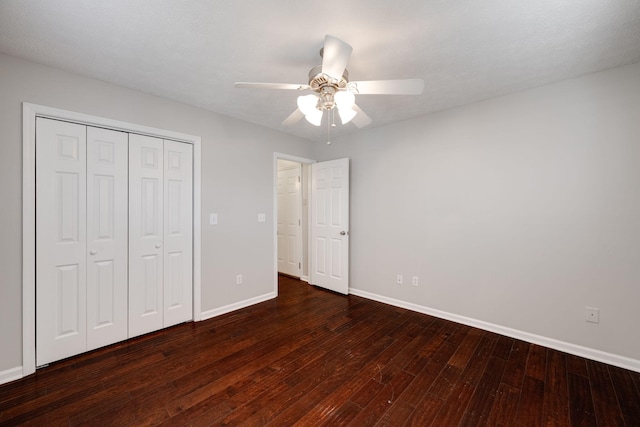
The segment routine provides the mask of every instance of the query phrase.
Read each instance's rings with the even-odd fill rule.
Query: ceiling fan
[[[331,35],[325,35],[324,45],[320,52],[322,59],[322,64],[310,69],[308,84],[263,83],[251,82],[235,82],[235,88],[257,88],[304,91],[311,90],[311,94],[299,96],[297,100],[297,109],[281,123],[286,126],[292,125],[304,117],[307,121],[316,126],[320,126],[324,110],[331,114],[328,123],[335,125],[333,118],[336,109],[343,125],[351,121],[360,129],[370,124],[371,120],[367,114],[355,104],[355,95],[418,95],[422,93],[424,88],[424,81],[420,79],[357,81],[350,81],[348,72],[346,68],[353,48],[345,42]]]

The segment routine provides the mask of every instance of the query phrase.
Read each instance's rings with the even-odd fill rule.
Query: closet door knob
[[[156,243],[155,246],[155,248],[160,248],[161,246],[161,244],[160,243]]]
[[[97,250],[94,249],[89,251],[90,255],[95,255],[97,254]]]

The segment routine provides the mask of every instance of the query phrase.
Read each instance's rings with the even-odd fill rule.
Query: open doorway
[[[276,255],[275,266],[276,277],[274,281],[277,289],[277,275],[283,274],[309,283],[309,237],[310,199],[309,195],[310,167],[314,160],[278,153],[274,153],[274,185],[275,251]]]
[[[301,278],[303,274],[302,267],[303,253],[303,241],[304,233],[302,225],[303,210],[308,204],[307,199],[303,199],[302,164],[288,160],[277,159],[277,212],[276,221],[277,255],[278,273],[297,278]]]

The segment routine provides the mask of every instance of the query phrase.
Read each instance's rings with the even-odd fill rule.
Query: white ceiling
[[[322,61],[318,53],[325,34],[332,34],[354,46],[348,69],[352,80],[423,78],[426,86],[422,96],[389,96],[359,95],[355,101],[372,117],[374,127],[580,75],[640,61],[640,2],[636,0],[364,0],[348,1],[268,0],[258,1],[222,0],[93,0],[1,0],[0,5],[0,52],[13,55],[175,100],[316,141],[326,140],[326,127],[316,128],[303,120],[288,129],[280,124],[296,107],[296,91],[234,89],[234,81],[306,83],[308,70]],[[332,135],[358,131],[352,123],[332,129]]]

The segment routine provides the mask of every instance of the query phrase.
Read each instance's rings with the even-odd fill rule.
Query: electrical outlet
[[[413,276],[412,279],[412,286],[416,287],[419,286],[419,280],[418,276]]]
[[[243,283],[243,279],[242,274],[238,274],[236,277],[236,284],[239,285]]]
[[[261,223],[265,222],[266,220],[266,214],[264,213],[259,213],[258,216],[258,222]]]
[[[597,308],[589,307],[585,307],[585,319],[587,322],[599,324],[599,309]]]
[[[403,276],[401,275],[397,275],[397,283],[398,285],[402,285],[403,283]]]

